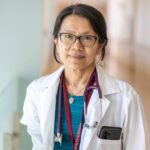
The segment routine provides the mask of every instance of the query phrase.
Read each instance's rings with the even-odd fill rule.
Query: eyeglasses
[[[82,46],[86,47],[90,47],[93,46],[98,38],[97,36],[91,35],[86,35],[78,36],[68,33],[58,33],[58,37],[59,36],[62,43],[68,45],[73,45],[71,44],[75,43],[75,42],[78,38],[79,40],[82,45]]]

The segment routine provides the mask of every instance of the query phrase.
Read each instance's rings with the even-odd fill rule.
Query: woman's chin
[[[66,66],[68,69],[77,70],[81,70],[87,67],[84,67],[86,66],[75,64],[70,64]]]
[[[65,66],[66,69],[77,70],[85,70],[92,67],[94,64],[82,63],[70,63],[72,62],[69,63],[66,65]]]

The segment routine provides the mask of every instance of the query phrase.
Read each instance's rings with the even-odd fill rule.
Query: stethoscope
[[[54,137],[54,142],[59,142],[61,146],[62,142],[62,136],[63,138],[61,131],[61,101],[63,92],[64,76],[64,75],[63,72],[60,78],[60,82],[58,90],[58,117],[57,132],[55,136]],[[96,71],[96,67],[90,78],[85,90],[83,96],[85,101],[85,97],[86,93],[87,92],[91,90],[97,89],[98,91],[99,97],[102,98],[102,94],[98,81],[98,76]],[[87,111],[86,113],[87,107],[86,102],[84,102],[84,118],[85,122],[83,126],[89,129],[92,129],[97,127],[98,126],[98,122],[95,122],[91,125],[89,125],[86,121],[86,117]],[[91,85],[91,83],[93,79],[95,80],[94,83],[94,85]],[[89,99],[90,101],[90,98]]]

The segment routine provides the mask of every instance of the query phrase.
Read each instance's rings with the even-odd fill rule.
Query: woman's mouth
[[[82,59],[86,56],[80,55],[69,55],[69,57],[76,59]]]

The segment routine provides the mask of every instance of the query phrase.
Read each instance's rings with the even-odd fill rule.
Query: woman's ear
[[[98,50],[97,54],[100,54],[103,46],[103,44],[99,43]]]
[[[102,42],[104,43],[99,43],[99,49],[98,53],[100,53],[103,48],[105,47],[106,41]]]
[[[59,39],[55,38],[53,40],[56,47],[56,50],[58,54],[58,40]]]
[[[55,44],[56,45],[57,45],[58,41],[57,37],[56,39],[55,37],[53,40]]]

